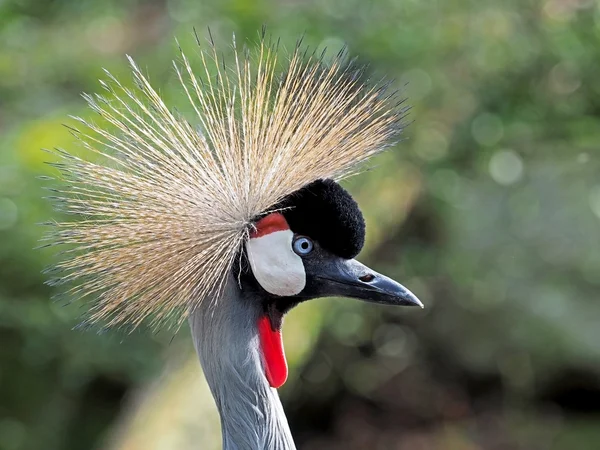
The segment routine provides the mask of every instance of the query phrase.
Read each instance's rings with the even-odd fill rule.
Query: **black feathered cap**
[[[282,208],[281,212],[287,220],[291,230],[295,233],[308,236],[318,242],[323,248],[340,257],[349,259],[355,257],[362,249],[365,239],[365,224],[363,216],[356,202],[349,193],[336,182],[330,179],[320,179],[309,184],[285,198],[275,208]]]

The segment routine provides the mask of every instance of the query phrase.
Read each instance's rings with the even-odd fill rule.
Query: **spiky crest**
[[[210,293],[221,288],[235,257],[249,231],[253,218],[273,207],[286,196],[318,178],[340,179],[354,172],[367,159],[384,149],[400,130],[404,110],[395,105],[380,85],[369,87],[361,81],[361,74],[340,54],[327,64],[318,56],[306,54],[299,44],[281,66],[277,47],[267,43],[263,35],[256,52],[234,48],[233,65],[227,66],[212,43],[198,54],[202,68],[197,74],[182,50],[180,64],[173,65],[193,111],[196,127],[172,112],[132,59],[128,57],[136,87],[130,90],[108,72],[108,82],[100,82],[109,95],[85,95],[88,104],[108,126],[77,118],[84,130],[72,130],[86,149],[100,156],[86,159],[62,150],[56,150],[62,161],[56,164],[64,181],[55,197],[64,212],[76,215],[78,220],[57,223],[47,239],[67,246],[64,259],[53,268],[60,274],[51,283],[73,285],[65,292],[71,297],[93,299],[89,320],[115,325],[138,325],[150,315],[156,325],[173,316],[180,320],[192,309],[200,306]]]

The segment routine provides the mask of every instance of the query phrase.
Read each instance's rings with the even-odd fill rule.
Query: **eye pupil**
[[[296,253],[302,256],[310,253],[313,249],[313,242],[309,238],[305,237],[298,237],[293,243],[293,248]]]

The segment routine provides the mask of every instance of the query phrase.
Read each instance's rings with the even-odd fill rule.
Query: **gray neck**
[[[261,311],[259,299],[245,298],[231,275],[220,299],[216,299],[217,307],[206,306],[209,302],[191,314],[189,320],[195,347],[200,359],[203,370],[220,414],[224,450],[296,450],[290,431],[277,391],[269,386],[264,372],[257,331],[257,322]]]

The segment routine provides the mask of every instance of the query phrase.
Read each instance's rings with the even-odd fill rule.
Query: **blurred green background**
[[[34,0],[0,0],[0,450],[153,449],[219,449],[218,419],[184,328],[179,334],[138,331],[132,335],[74,331],[82,305],[61,306],[49,300],[54,291],[44,285],[40,271],[53,260],[50,252],[33,250],[45,230],[35,223],[59,217],[50,209],[37,176],[50,173],[42,147],[73,147],[73,140],[63,125],[70,115],[90,116],[79,93],[98,92],[103,67],[128,80],[125,54],[131,54],[163,93],[174,100],[180,94],[170,60],[176,57],[175,37],[190,47],[194,26],[202,36],[209,25],[218,45],[228,46],[233,32],[252,46],[263,23],[290,48],[302,32],[308,45],[337,51],[344,43],[377,74],[393,78],[412,106],[406,140],[374,162],[379,168],[346,183],[365,211],[369,238],[362,260],[408,285],[427,305],[423,311],[368,306],[338,298],[299,306],[287,319],[284,335],[291,363],[291,379],[281,392],[298,446],[302,449],[409,449],[413,450],[542,449],[600,449],[600,2],[592,0],[503,1],[332,0],[162,0],[158,1]]]

